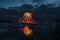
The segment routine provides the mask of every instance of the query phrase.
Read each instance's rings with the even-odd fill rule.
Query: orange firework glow
[[[23,16],[22,17],[18,19],[18,23],[20,24],[23,23],[26,24],[24,23],[32,24],[36,24],[36,22],[32,17],[32,13],[30,12],[25,12]]]
[[[23,31],[25,35],[29,36],[30,35],[32,34],[32,30],[27,27],[29,26],[25,26],[24,31]]]
[[[19,28],[17,29],[21,31],[27,36],[28,36],[32,34],[32,30],[28,28],[30,27],[26,26],[23,28]]]

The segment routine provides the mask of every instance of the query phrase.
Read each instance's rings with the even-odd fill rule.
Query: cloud
[[[18,6],[22,4],[20,3],[32,3],[32,1],[35,2],[43,2],[44,0],[4,0],[0,0],[0,7],[6,7],[4,8],[9,7]],[[46,0],[44,1],[48,1],[46,2],[50,3],[57,1],[60,1],[58,0]]]

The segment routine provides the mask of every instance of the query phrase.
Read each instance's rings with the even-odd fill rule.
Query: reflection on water
[[[24,25],[13,24],[13,23],[3,23],[1,24],[0,35],[1,35],[0,37],[1,37],[1,40],[20,40],[21,39],[21,40],[48,40],[48,36],[50,33],[54,32],[55,28],[54,26],[40,26],[40,25],[35,25],[35,26],[34,25],[30,25],[31,27],[33,27],[32,31],[33,30],[33,34],[32,35],[28,37],[24,35],[24,33],[17,30],[17,28],[24,26]],[[7,25],[8,25],[8,26]],[[6,26],[7,26],[7,27]],[[8,29],[9,28],[9,29]]]

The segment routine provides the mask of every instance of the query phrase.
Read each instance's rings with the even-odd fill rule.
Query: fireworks
[[[32,30],[27,27],[29,26],[25,26],[24,30],[24,34],[28,36],[32,34]]]
[[[36,22],[32,17],[32,13],[30,12],[25,12],[23,16],[24,17],[22,17],[18,19],[18,23],[20,24],[24,23],[25,25],[25,23],[30,24],[36,24]]]
[[[36,22],[32,17],[32,13],[30,12],[25,12],[23,16],[24,17],[19,18],[18,21],[19,24],[36,24]],[[30,29],[29,26],[25,26],[24,28],[18,28],[18,30],[22,31],[26,36],[30,36],[33,32],[31,31],[34,31]]]
[[[32,13],[26,12],[25,12],[23,16],[24,16],[25,20],[26,18],[27,20],[32,18]]]
[[[22,28],[17,29],[21,31],[27,36],[28,36],[32,34],[32,30],[28,28],[30,27],[26,26],[23,28]]]

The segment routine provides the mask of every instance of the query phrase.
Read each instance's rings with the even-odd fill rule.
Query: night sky
[[[20,6],[21,4],[22,3],[30,3],[32,2],[28,0],[24,1],[26,0],[23,1],[25,2],[21,2],[21,0],[0,0],[0,7],[8,8],[9,7]],[[50,3],[60,1],[58,0],[45,0],[45,1]]]

